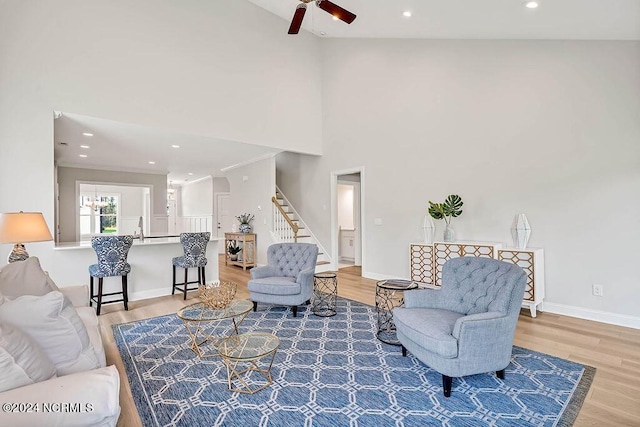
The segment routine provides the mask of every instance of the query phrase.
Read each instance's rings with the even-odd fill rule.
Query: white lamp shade
[[[0,243],[22,243],[46,241],[51,241],[53,239],[42,213],[36,212],[20,212],[18,213],[0,213]]]

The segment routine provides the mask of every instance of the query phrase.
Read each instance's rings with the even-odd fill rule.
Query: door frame
[[[219,223],[220,225],[219,217],[220,201],[220,197],[227,197],[231,198],[231,192],[216,192],[214,198],[215,202],[214,217],[214,222],[212,225],[214,231],[215,229],[215,236],[219,238]],[[224,254],[226,252],[226,248],[222,245],[218,245],[220,254]],[[224,233],[224,230],[221,232]]]
[[[363,274],[366,270],[366,246],[365,241],[366,237],[365,215],[365,166],[360,166],[336,171],[332,171],[330,175],[331,205],[331,268],[337,271],[339,259],[338,252],[339,245],[338,236],[338,205],[337,194],[338,176],[345,175],[356,173],[360,173],[360,211],[359,222],[361,266]]]

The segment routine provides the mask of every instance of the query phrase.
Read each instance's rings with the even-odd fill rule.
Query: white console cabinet
[[[410,280],[439,287],[442,279],[442,269],[445,262],[453,258],[468,256],[494,258],[520,266],[528,276],[522,306],[530,309],[531,317],[536,317],[537,310],[541,310],[544,297],[544,254],[541,248],[518,249],[512,248],[503,248],[503,244],[491,242],[436,242],[432,244],[420,243],[410,243]]]

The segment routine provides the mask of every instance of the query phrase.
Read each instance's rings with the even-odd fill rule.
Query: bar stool
[[[185,301],[188,291],[196,290],[199,288],[188,288],[188,284],[205,284],[205,267],[207,263],[206,253],[207,245],[210,239],[210,232],[202,232],[198,233],[180,233],[180,241],[183,247],[184,255],[172,259],[173,269],[173,281],[172,296],[177,289],[183,293]],[[198,281],[188,281],[188,268],[198,268]],[[180,283],[176,283],[176,267],[184,268],[184,282]]]
[[[128,310],[128,294],[127,290],[128,280],[128,274],[131,270],[131,266],[127,262],[127,258],[128,252],[133,242],[133,236],[129,235],[123,236],[99,236],[91,238],[91,244],[97,255],[98,263],[94,264],[89,267],[90,279],[90,307],[95,301],[97,305],[97,315],[100,315],[101,305],[110,303],[123,302],[125,310]],[[122,292],[103,293],[103,281],[104,277],[113,277],[116,276],[121,276],[122,280]],[[106,301],[101,300],[105,296],[119,295],[122,294],[122,299],[118,299]],[[94,278],[98,278],[98,293],[94,294]]]

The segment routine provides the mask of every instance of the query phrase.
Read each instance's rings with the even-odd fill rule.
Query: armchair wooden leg
[[[444,396],[446,397],[450,397],[451,393],[452,383],[452,377],[446,376],[447,375],[442,375]]]
[[[401,346],[402,352],[402,356],[405,357],[407,356],[407,350],[403,345]]]
[[[202,273],[202,280],[201,284],[204,285],[206,284],[205,269],[205,267],[201,267]]]
[[[253,301],[253,311],[256,312],[257,310],[257,302],[255,301]]]
[[[292,306],[293,317],[297,317],[297,308],[299,307],[295,306]]]
[[[504,369],[502,370],[496,371],[496,374],[499,379],[504,379],[505,377],[505,371]]]

